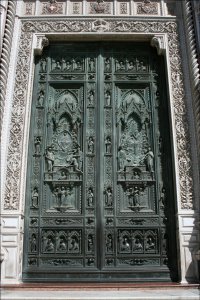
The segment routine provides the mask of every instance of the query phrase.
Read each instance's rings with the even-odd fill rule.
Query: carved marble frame
[[[173,142],[173,150],[177,207],[177,223],[180,222],[179,218],[181,211],[186,213],[193,212],[193,185],[191,156],[191,152],[188,146],[189,135],[187,123],[187,110],[186,106],[182,68],[178,37],[177,23],[175,21],[165,20],[153,21],[148,19],[140,21],[131,18],[124,20],[122,19],[118,20],[109,18],[99,19],[88,18],[74,19],[74,18],[67,21],[62,19],[47,21],[42,20],[28,21],[22,21],[22,28],[19,44],[19,48],[12,110],[10,132],[6,178],[6,186],[3,207],[3,214],[8,216],[11,215],[24,215],[25,188],[26,168],[28,148],[28,137],[30,118],[30,110],[31,104],[34,68],[33,59],[35,54],[41,54],[44,46],[48,44],[48,40],[60,39],[64,39],[69,41],[74,39],[79,40],[106,40],[110,39],[115,40],[123,39],[131,41],[138,40],[149,40],[152,46],[156,47],[159,55],[163,54],[165,58],[167,73],[171,126],[171,131]],[[23,238],[19,236],[18,262],[21,267]],[[182,281],[184,281],[185,275],[181,274]],[[180,231],[178,232],[179,237],[181,241]]]

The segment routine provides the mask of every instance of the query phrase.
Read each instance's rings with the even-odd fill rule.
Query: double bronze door
[[[139,281],[176,279],[176,255],[173,216],[174,212],[168,112],[163,61],[148,44],[71,43],[71,44],[52,44],[46,49],[42,56],[36,59],[35,78],[33,92],[27,178],[24,255],[24,264],[23,277],[24,281]],[[168,215],[171,215],[171,223],[168,222]]]

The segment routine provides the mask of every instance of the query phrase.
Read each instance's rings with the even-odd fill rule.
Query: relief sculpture
[[[151,147],[152,140],[151,139],[151,117],[149,108],[142,95],[139,91],[127,89],[127,90],[119,90],[120,102],[118,103],[117,118],[118,142],[118,180],[122,185],[124,201],[124,208],[133,210],[134,211],[138,211],[148,209],[149,205],[148,195],[152,187],[153,181],[155,176],[154,171],[154,154]]]

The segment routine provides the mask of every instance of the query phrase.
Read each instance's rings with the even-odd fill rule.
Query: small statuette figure
[[[88,250],[89,252],[93,251],[94,248],[93,237],[92,235],[88,235]]]
[[[133,250],[137,250],[135,251],[139,250],[143,250],[143,247],[140,239],[137,235],[134,241],[134,243]]]
[[[105,94],[106,106],[110,106],[111,104],[111,97],[110,92],[107,91]]]
[[[87,201],[88,207],[94,206],[93,205],[94,199],[94,195],[92,190],[90,187],[88,190]]]
[[[94,153],[94,142],[93,137],[89,137],[88,146],[88,153]]]
[[[76,63],[76,70],[81,70],[82,68],[82,66],[80,60],[77,60]]]
[[[32,208],[38,208],[38,202],[39,196],[38,189],[35,187],[33,190],[31,199],[32,201]]]
[[[110,70],[110,60],[111,59],[107,58],[105,60],[105,72],[109,72]]]
[[[36,235],[34,234],[33,233],[31,238],[30,245],[30,251],[32,252],[36,252],[37,250],[37,244]]]
[[[113,242],[112,235],[110,234],[108,234],[106,242],[106,248],[107,252],[112,252],[113,250]]]
[[[65,180],[67,177],[65,171],[61,171],[61,175],[59,179],[60,180]]]
[[[112,148],[111,138],[109,137],[107,137],[105,141],[105,146],[106,150],[105,148],[106,152],[107,153],[111,153],[111,146]]]
[[[112,196],[113,198],[112,193],[112,189],[109,187],[108,187],[105,192],[105,196],[106,196],[105,202],[106,206],[112,206]]]
[[[64,251],[67,250],[67,247],[65,242],[63,238],[61,238],[59,242],[58,250],[60,251]]]
[[[155,248],[155,244],[152,238],[152,237],[149,236],[147,239],[146,244],[146,250],[154,250]]]
[[[165,187],[162,187],[161,193],[160,196],[160,207],[163,208],[165,206],[166,202],[166,191]]]
[[[128,70],[129,71],[134,69],[134,66],[133,61],[129,61],[128,64],[127,68]]]
[[[38,101],[38,105],[42,107],[44,103],[44,92],[42,89],[39,94]]]
[[[42,58],[40,62],[40,72],[45,72],[46,70],[46,59],[44,58]]]
[[[89,70],[90,72],[94,72],[95,70],[95,63],[94,58],[90,58],[89,63]]]
[[[154,156],[153,152],[150,147],[149,147],[147,152],[145,156],[146,160],[147,169],[151,174],[153,171],[153,162]]]
[[[70,247],[69,248],[70,251],[77,251],[75,252],[79,251],[79,245],[78,241],[76,237],[71,237],[69,243]]]
[[[122,147],[120,145],[119,149],[118,154],[119,167],[119,171],[123,171],[125,166],[126,160],[126,154]]]
[[[40,150],[41,138],[40,137],[36,137],[35,140],[35,154],[38,155],[40,154]]]
[[[45,250],[45,251],[50,252],[54,252],[54,244],[51,238],[49,238],[46,245]]]
[[[65,204],[66,191],[64,186],[62,186],[58,193],[59,201],[59,205],[62,206]]]
[[[140,201],[139,196],[140,192],[138,187],[136,186],[134,187],[133,196],[133,201],[132,205],[135,206],[139,206],[140,204],[140,203],[139,199]]]
[[[71,65],[70,61],[67,60],[66,63],[65,71],[69,71],[71,67]]]
[[[130,250],[130,246],[128,238],[126,236],[124,237],[123,238],[121,246],[121,251],[129,251]]]
[[[94,103],[94,92],[92,89],[89,93],[88,99],[89,101],[89,105],[95,104]]]
[[[121,59],[118,63],[117,61],[117,70],[124,70],[125,68],[124,63]]]
[[[61,63],[58,59],[56,62],[55,70],[61,70]]]
[[[48,147],[46,151],[46,157],[45,155],[47,162],[47,168],[48,172],[52,172],[53,170],[54,159],[54,155],[52,149],[52,147]]]

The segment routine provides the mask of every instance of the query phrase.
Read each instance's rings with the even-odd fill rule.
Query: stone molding
[[[1,118],[0,125],[0,131],[2,127],[2,125],[3,115],[5,103],[6,92],[8,73],[9,69],[10,57],[12,41],[14,24],[15,22],[15,15],[17,2],[15,1],[8,1],[7,5],[7,9],[6,16],[4,33],[3,37],[1,54],[0,61],[1,76],[0,81],[0,91],[1,89],[0,98],[0,120]],[[1,137],[1,132],[0,135]]]

